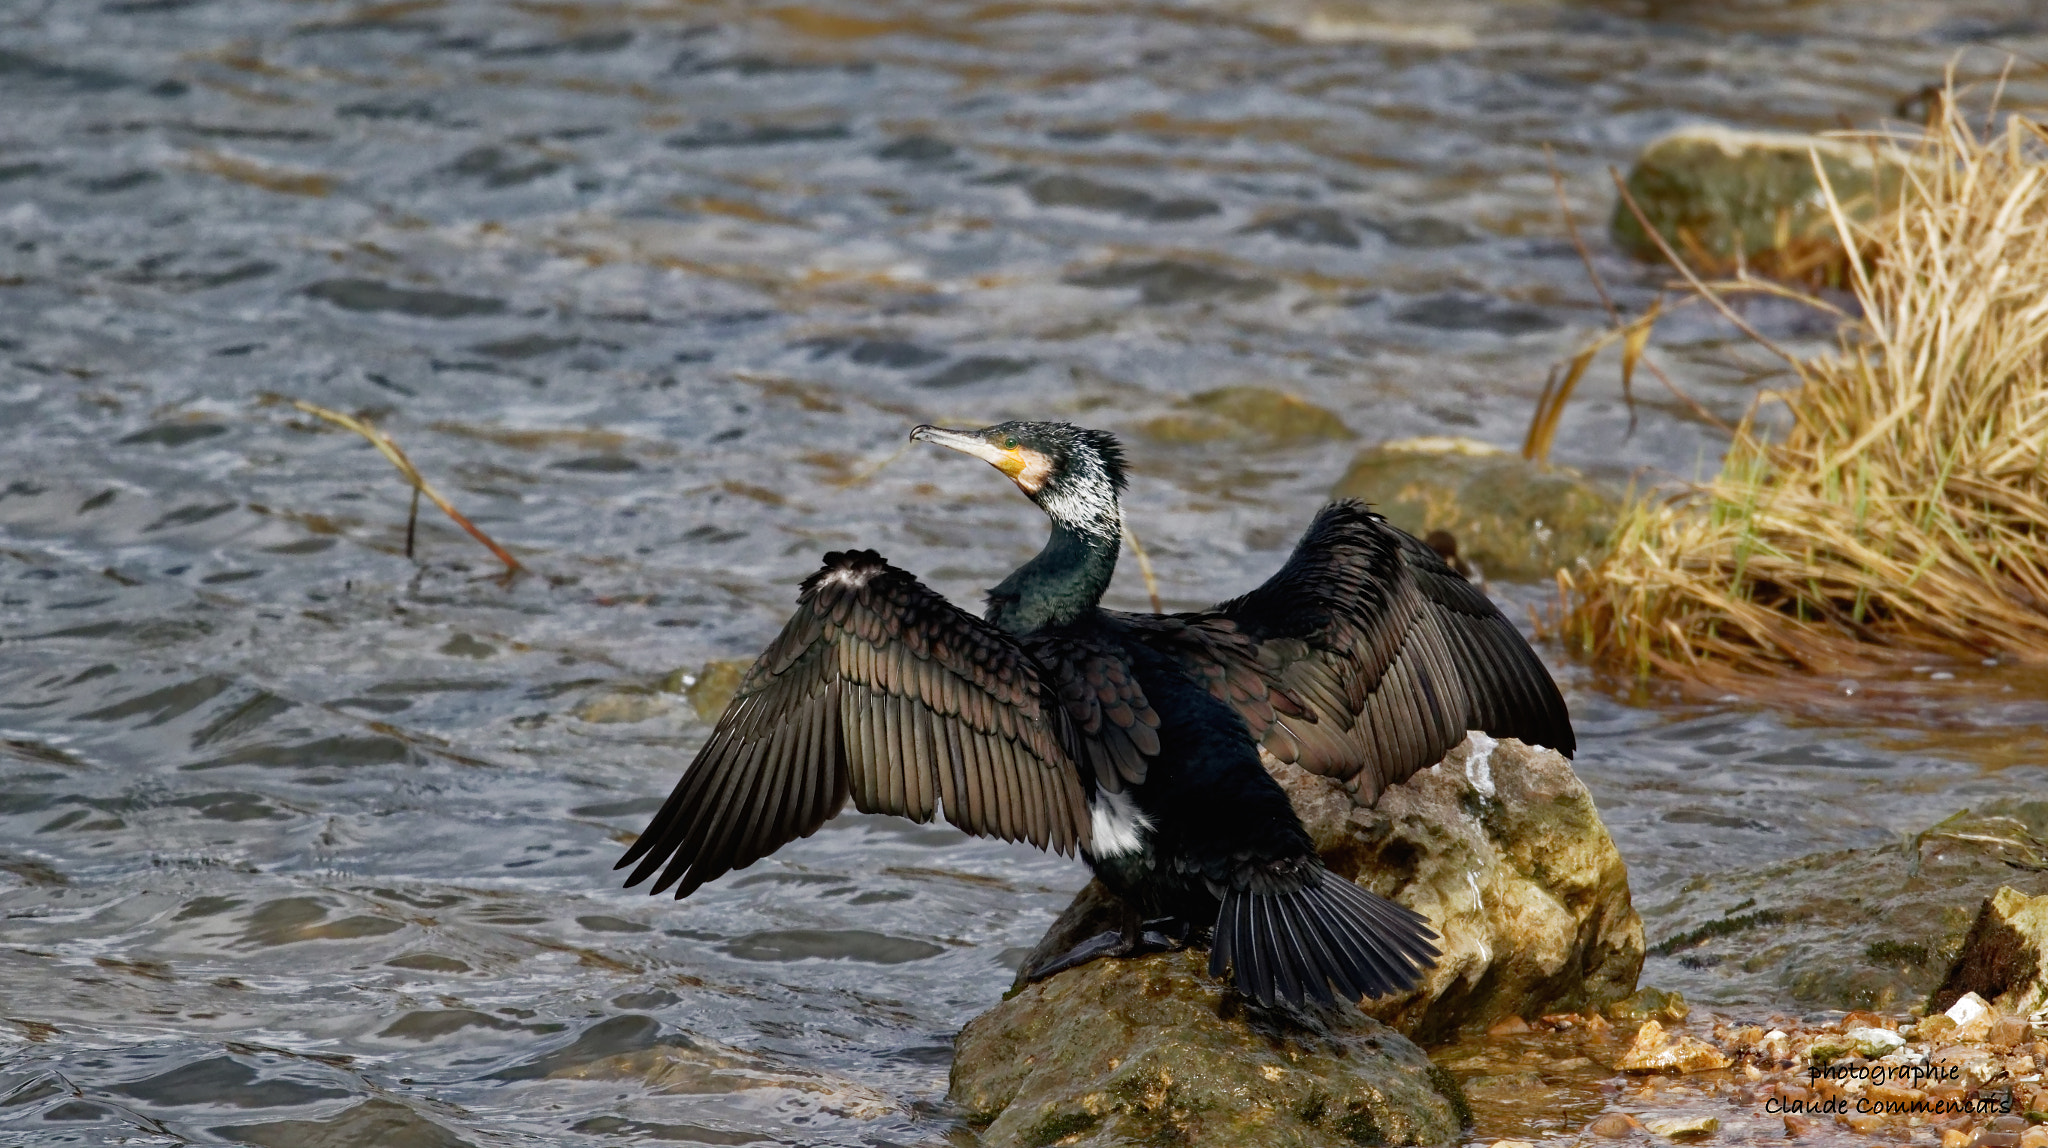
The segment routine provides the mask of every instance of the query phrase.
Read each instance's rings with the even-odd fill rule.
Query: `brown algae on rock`
[[[969,1023],[957,1041],[949,1095],[990,1148],[1131,1144],[1252,1144],[1312,1148],[1353,1144],[1438,1144],[1458,1136],[1463,1102],[1455,1083],[1405,1037],[1351,1010],[1314,1017],[1257,1009],[1207,976],[1205,953],[1191,950],[1127,960],[1099,960],[1033,985]]]

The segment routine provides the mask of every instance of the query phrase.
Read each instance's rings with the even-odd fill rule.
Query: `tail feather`
[[[1210,961],[1210,974],[1221,977],[1228,968],[1239,991],[1267,1006],[1281,1000],[1298,1005],[1310,997],[1333,1004],[1332,986],[1347,999],[1384,996],[1412,988],[1439,955],[1435,934],[1421,915],[1363,890],[1341,878],[1325,873],[1317,883],[1286,892],[1227,891],[1219,911]]]
[[[1429,929],[1427,919],[1415,911],[1364,890],[1350,882],[1326,877],[1325,885],[1335,882],[1328,890],[1340,899],[1349,902],[1384,927],[1387,935],[1405,955],[1425,967],[1430,967],[1441,953],[1431,942],[1437,935]]]

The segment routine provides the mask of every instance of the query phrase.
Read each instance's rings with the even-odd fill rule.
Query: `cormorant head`
[[[1061,422],[1011,421],[968,432],[921,425],[911,430],[911,440],[930,442],[986,460],[1007,476],[1055,522],[1081,532],[1115,539],[1120,536],[1121,522],[1118,497],[1126,485],[1123,451],[1115,437],[1104,431],[1082,428]]]

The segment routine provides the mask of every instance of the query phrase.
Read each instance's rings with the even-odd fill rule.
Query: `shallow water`
[[[1542,148],[1553,145],[1580,219],[1598,240],[1607,166],[1679,122],[1810,129],[1873,123],[1972,45],[2048,50],[2048,27],[2024,3],[1593,4],[915,4],[761,9],[741,4],[17,0],[0,18],[0,668],[0,1141],[15,1143],[303,1142],[324,1121],[336,1143],[904,1143],[938,1139],[951,1034],[1000,997],[1016,960],[1086,875],[1075,861],[856,815],[679,905],[619,890],[609,865],[708,728],[663,677],[759,650],[823,549],[870,544],[965,601],[1038,546],[1038,513],[986,469],[932,450],[896,455],[909,425],[1061,415],[1122,433],[1138,470],[1128,506],[1172,608],[1238,593],[1269,571],[1361,442],[1445,432],[1513,444],[1546,372],[1601,316],[1557,219]],[[1907,706],[1796,721],[1749,706],[1625,704],[1561,664],[1584,748],[1579,763],[1630,863],[1653,941],[1660,892],[1723,865],[1893,839],[1969,803],[2044,786],[2039,680],[1972,666]],[[1635,434],[1609,374],[1566,417],[1557,456],[1589,470],[1691,472],[1715,437],[1650,390]],[[1356,436],[1164,442],[1145,433],[1187,396],[1226,384],[1282,387],[1337,412]],[[533,573],[514,580],[430,508],[405,559],[406,486],[361,439],[309,421],[273,395],[367,413]],[[1664,331],[1672,372],[1725,416],[1750,396],[1717,325],[1688,317]],[[1646,981],[1739,1002],[1760,991],[1653,960]],[[1661,276],[1600,256],[1623,300],[1645,301]],[[1144,586],[1127,567],[1111,602],[1142,608]],[[1811,322],[1770,312],[1775,335],[1819,338]],[[1548,600],[1539,588],[1502,588],[1516,609]]]

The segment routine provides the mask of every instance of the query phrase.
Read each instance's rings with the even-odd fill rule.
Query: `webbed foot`
[[[1177,951],[1186,947],[1199,931],[1187,921],[1176,918],[1159,918],[1138,924],[1134,922],[1124,930],[1104,931],[1082,941],[1057,958],[1026,971],[1025,980],[1034,983],[1100,958],[1118,958],[1138,956],[1156,952]]]

